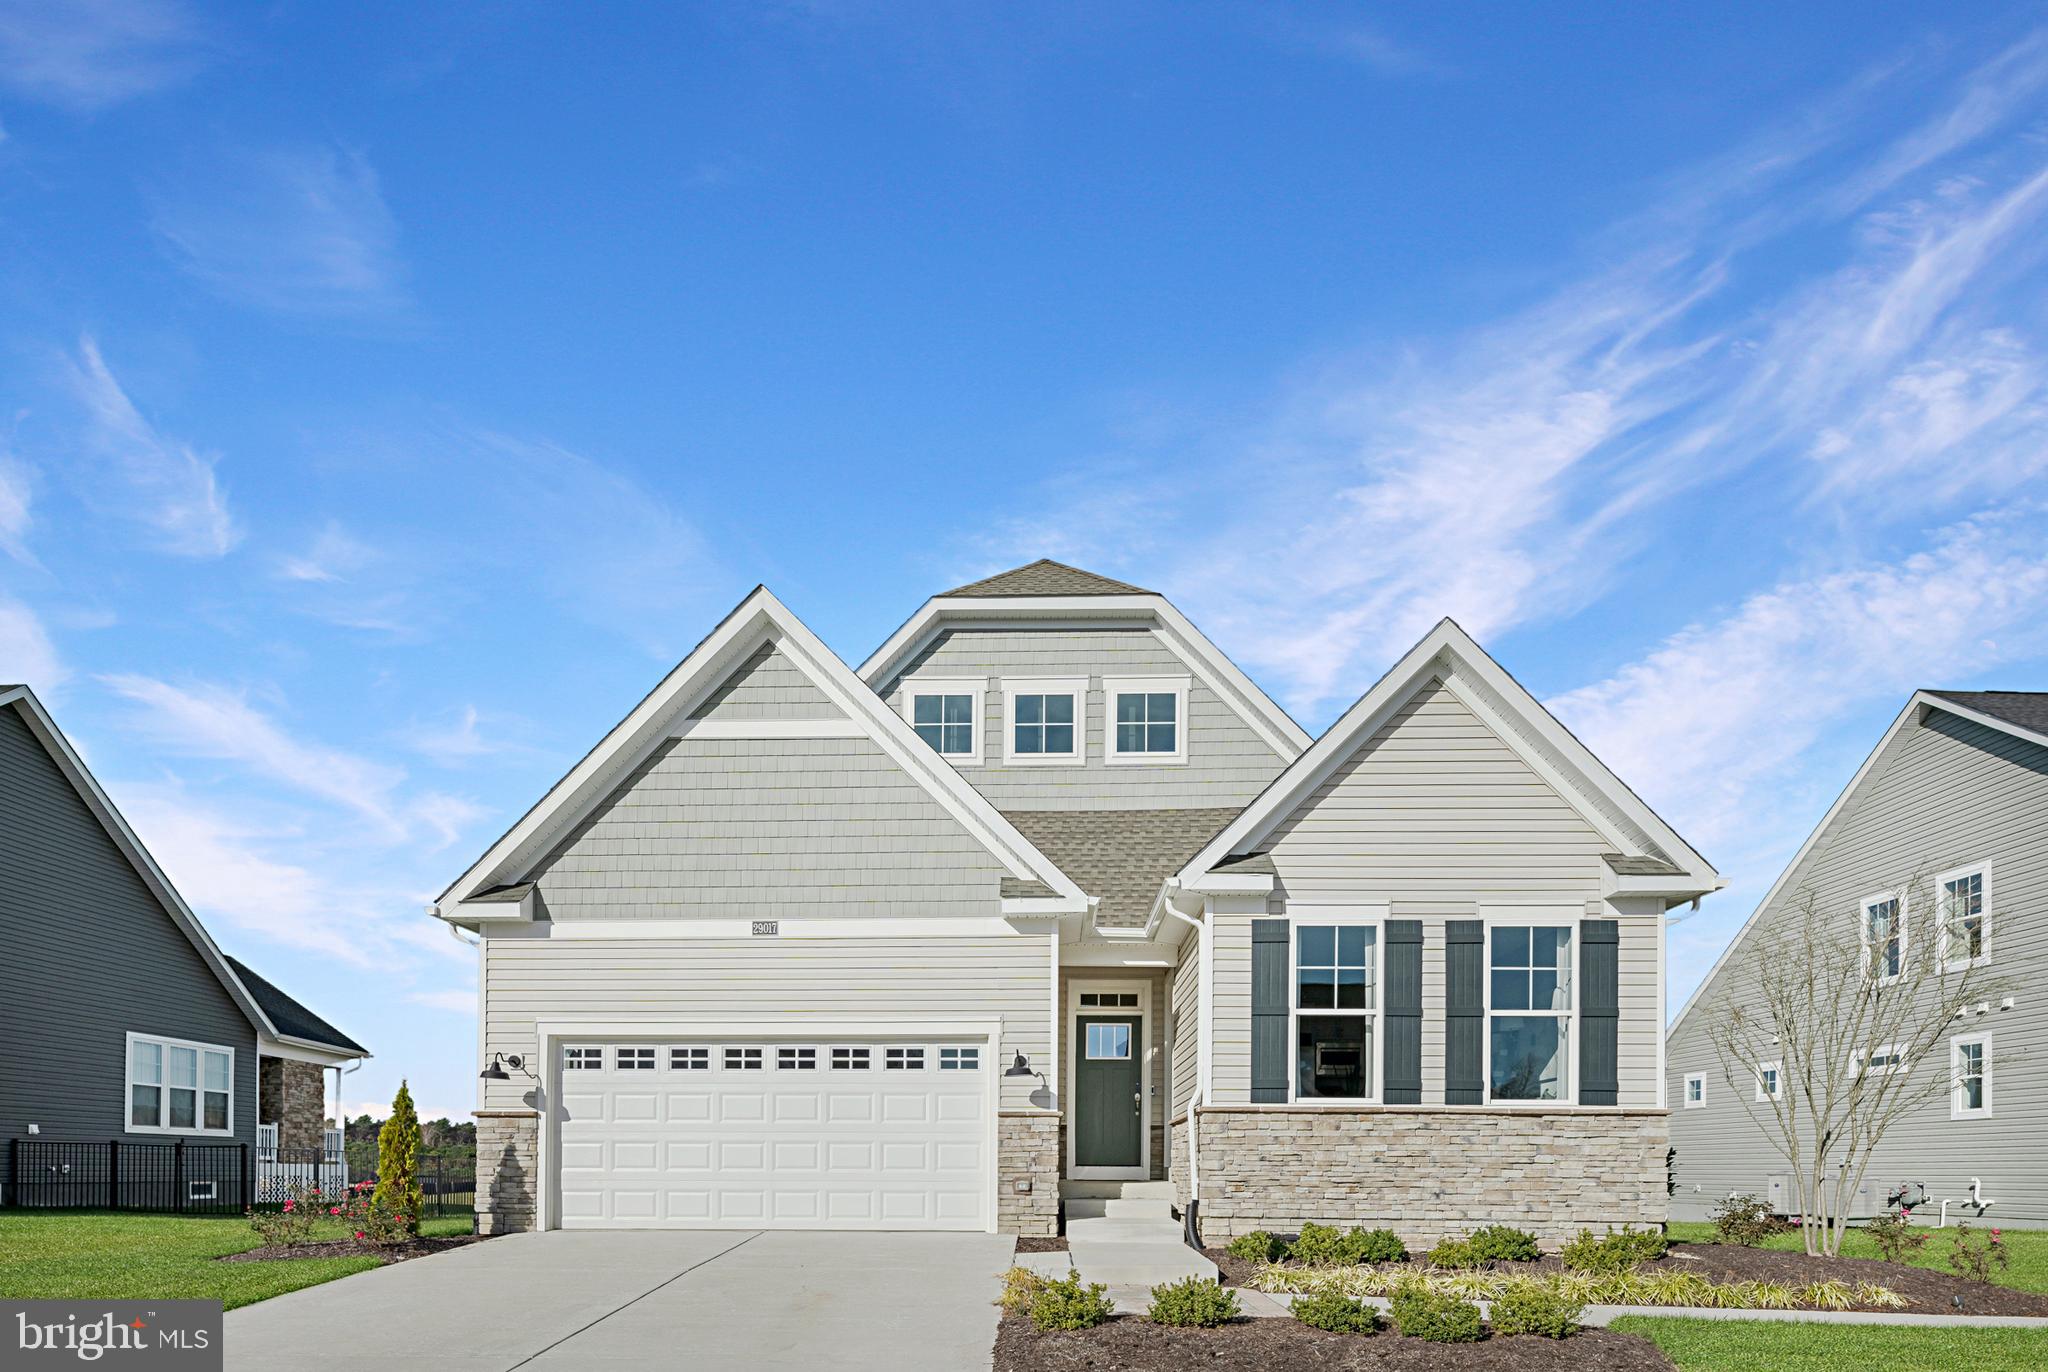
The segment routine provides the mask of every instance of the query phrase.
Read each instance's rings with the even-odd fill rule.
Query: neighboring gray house
[[[63,1173],[67,1161],[45,1146],[56,1142],[250,1143],[275,1124],[276,1143],[287,1149],[322,1149],[326,1072],[365,1057],[368,1051],[244,966],[221,954],[32,692],[23,686],[0,686],[0,992],[0,1026],[9,1050],[0,1056],[0,1137],[9,1141],[0,1163],[0,1204],[15,1204],[14,1182]],[[222,1179],[194,1176],[195,1198]]]
[[[437,901],[439,917],[480,936],[483,1068],[478,1147],[484,1227],[918,1227],[1052,1233],[1062,1198],[1153,1186],[1195,1212],[1209,1239],[1314,1220],[1392,1224],[1417,1241],[1502,1220],[1558,1240],[1582,1226],[1664,1219],[1664,912],[1719,887],[1717,874],[1449,620],[1435,629],[1315,741],[1160,594],[1042,561],[932,598],[854,672],[766,589],[758,589]]]
[[[1788,1168],[1759,1123],[1756,1081],[1729,1083],[1709,1035],[1710,1019],[1731,995],[1739,997],[1749,955],[1777,920],[1816,902],[1853,930],[1897,896],[1896,887],[1917,873],[1924,887],[1913,899],[1935,899],[1958,932],[1952,946],[1902,948],[1904,959],[1938,958],[1946,968],[1974,958],[2006,991],[1973,1005],[1956,1024],[1939,1061],[1906,1063],[1906,1071],[1945,1074],[1949,1087],[1887,1131],[1854,1214],[1869,1214],[1903,1183],[1919,1183],[1930,1199],[1922,1214],[1977,1215],[1971,1199],[1989,1201],[1986,1222],[2020,1226],[2048,1224],[2048,1174],[2041,1157],[2048,1130],[2048,930],[2048,693],[1922,691],[1915,693],[1672,1025],[1667,1053],[1678,1188],[1672,1207],[1676,1218],[1702,1218],[1731,1192],[1758,1195],[1790,1207]]]

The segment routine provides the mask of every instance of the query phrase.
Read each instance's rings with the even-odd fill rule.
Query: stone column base
[[[1055,1111],[1004,1111],[999,1114],[997,1146],[997,1226],[1000,1232],[1029,1236],[1048,1236],[1056,1234],[1060,1199],[1060,1113]],[[1029,1185],[1029,1191],[1019,1191],[1020,1185]]]
[[[496,1235],[532,1230],[536,1223],[538,1176],[537,1170],[538,1114],[531,1109],[477,1111],[476,1213],[479,1234]]]

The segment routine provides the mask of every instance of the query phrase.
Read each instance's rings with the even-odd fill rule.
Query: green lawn
[[[1859,1367],[1898,1372],[2033,1372],[2048,1366],[2048,1332],[2011,1329],[1964,1329],[1637,1317],[1625,1317],[1614,1322],[1612,1328],[1652,1339],[1686,1372],[1834,1372]]]
[[[246,1219],[234,1216],[204,1217],[98,1212],[32,1212],[0,1210],[0,1297],[23,1299],[84,1298],[218,1298],[229,1309],[376,1267],[376,1259],[361,1257],[283,1260],[274,1262],[222,1263],[213,1259],[260,1246]],[[473,1227],[470,1217],[425,1220],[421,1227],[427,1235],[465,1234]],[[344,1237],[339,1224],[323,1238]]]
[[[2048,1230],[2003,1230],[2001,1236],[2009,1251],[2010,1266],[2002,1271],[1994,1269],[1993,1280],[1999,1285],[2048,1295]],[[1948,1273],[1947,1258],[1954,1226],[1947,1230],[1927,1228],[1928,1242],[1908,1260],[1914,1265]],[[1702,1222],[1674,1222],[1669,1225],[1669,1235],[1674,1241],[1713,1242],[1713,1225]],[[1874,1244],[1859,1230],[1853,1229],[1844,1237],[1843,1256],[1874,1259],[1880,1256]],[[1774,1237],[1764,1247],[1784,1251],[1804,1251],[1800,1235],[1795,1232]]]

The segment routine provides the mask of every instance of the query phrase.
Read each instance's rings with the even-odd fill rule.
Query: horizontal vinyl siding
[[[653,1016],[718,1014],[749,1020],[788,1017],[794,1034],[802,1034],[804,1020],[903,1014],[1003,1019],[1002,1042],[988,1069],[998,1071],[1019,1051],[1039,1065],[1047,1061],[1051,969],[1043,936],[852,939],[612,940],[486,938],[484,950],[486,1052],[533,1053],[536,1019],[637,1020]],[[485,1083],[487,1107],[519,1106],[533,1084],[516,1078],[508,1083]],[[1035,1078],[1001,1078],[1003,1108],[1031,1108]]]
[[[1173,1018],[1171,1067],[1172,1071],[1171,1090],[1167,1113],[1169,1118],[1184,1111],[1193,1098],[1199,1083],[1200,985],[1199,933],[1191,930],[1179,949],[1179,958],[1170,983],[1170,1007]]]
[[[545,913],[557,920],[715,917],[768,918],[997,914],[1001,867],[974,836],[870,739],[684,739],[669,740],[639,767],[545,860],[537,874]]]
[[[1730,1190],[1760,1193],[1769,1174],[1789,1170],[1745,1105],[1754,1103],[1751,1083],[1728,1084],[1708,1033],[1718,1008],[1741,997],[1748,967],[1744,950],[1759,948],[1775,918],[1795,917],[1807,892],[1853,931],[1861,898],[1919,873],[1929,888],[1940,873],[1987,860],[1992,868],[1989,978],[2009,982],[2016,1007],[1972,1016],[1952,1026],[1956,1035],[1989,1031],[1993,1037],[1993,1117],[1952,1121],[1946,1095],[1926,1103],[1889,1130],[1870,1171],[1879,1194],[1902,1179],[1927,1184],[1936,1211],[1941,1199],[1965,1197],[1973,1175],[1996,1204],[1984,1221],[2048,1226],[2048,1170],[2041,1166],[2042,1140],[2048,1137],[2048,750],[1938,711],[1923,724],[1902,725],[1836,818],[1784,884],[1784,894],[1701,993],[1670,1043],[1667,1075],[1680,1187],[1673,1210],[1682,1217],[1702,1212]],[[1693,1110],[1682,1109],[1682,1080],[1696,1071],[1707,1075],[1707,1105]],[[1909,1071],[1948,1073],[1946,1043],[1937,1061],[1911,1065]]]
[[[1216,984],[1212,999],[1214,1050],[1212,1085],[1216,1104],[1241,1104],[1249,1102],[1251,989],[1251,917],[1247,915],[1211,913],[1212,969]]]
[[[881,691],[892,709],[901,710],[901,680],[908,676],[985,680],[981,765],[964,768],[962,773],[1001,810],[1180,808],[1245,804],[1282,770],[1282,759],[1150,629],[1136,628],[1095,630],[961,629],[944,631]],[[1103,679],[1146,676],[1189,677],[1187,764],[1174,766],[1141,766],[1105,763]],[[1083,766],[1004,766],[1004,678],[1088,678]]]
[[[747,720],[844,718],[844,714],[774,643],[766,643],[692,712],[691,719],[729,721]]]
[[[14,709],[0,706],[0,930],[7,948],[0,969],[0,1029],[8,1048],[0,1057],[0,1137],[21,1138],[33,1122],[46,1140],[101,1140],[125,1133],[126,1034],[132,1030],[234,1048],[233,1138],[253,1142],[257,1115],[257,1047],[252,1025]],[[134,1141],[171,1141],[176,1135],[139,1134]],[[201,1141],[222,1142],[225,1135],[190,1135]]]

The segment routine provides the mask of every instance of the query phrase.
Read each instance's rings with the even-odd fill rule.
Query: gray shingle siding
[[[1896,1181],[1923,1181],[1935,1199],[1967,1196],[1970,1177],[1982,1178],[1983,1194],[1997,1201],[1986,1222],[2048,1225],[2048,1173],[2040,1164],[2041,1140],[2048,1135],[2048,855],[2048,749],[1938,710],[1904,724],[1783,886],[1783,894],[1700,993],[1669,1042],[1667,1068],[1680,1191],[1672,1198],[1675,1218],[1699,1218],[1730,1190],[1761,1194],[1768,1175],[1788,1169],[1744,1106],[1745,1090],[1727,1083],[1707,1032],[1714,1005],[1741,993],[1745,953],[1778,910],[1796,910],[1806,890],[1852,928],[1860,899],[1918,870],[1929,883],[1942,872],[1983,861],[1992,865],[1989,977],[2016,982],[2014,1007],[1959,1020],[1953,1032],[1993,1034],[1992,1117],[1953,1121],[1946,1097],[1935,1098],[1889,1131],[1871,1170],[1878,1201]],[[1707,1101],[1700,1109],[1682,1109],[1684,1078],[1705,1073]],[[1909,1065],[1911,1071],[1948,1073],[1946,1053],[1938,1062]]]
[[[690,714],[692,719],[735,720],[844,718],[844,714],[812,680],[771,643],[766,643]]]
[[[0,707],[0,929],[8,949],[0,965],[0,1030],[8,1049],[0,1058],[0,1138],[22,1138],[33,1122],[44,1139],[102,1140],[125,1135],[125,1035],[133,1030],[234,1048],[234,1138],[253,1142],[257,1115],[257,1050],[255,1029],[166,909],[162,907],[14,708]],[[153,1141],[175,1137],[151,1134],[124,1137]]]

